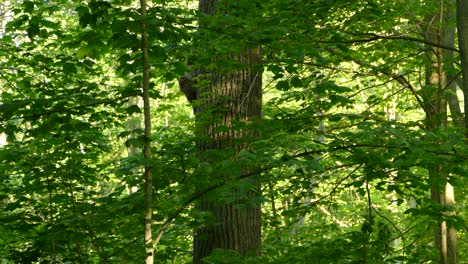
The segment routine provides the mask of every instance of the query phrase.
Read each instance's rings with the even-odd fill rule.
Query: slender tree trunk
[[[142,128],[141,120],[141,116],[139,115],[131,115],[127,121],[126,125],[127,129],[130,133],[128,138],[130,138],[134,137],[134,131]],[[142,103],[142,97],[138,96],[133,96],[129,98],[128,103],[129,106],[134,106],[143,107]],[[130,157],[138,153],[138,149],[135,145],[130,145],[127,149],[127,153],[128,157]],[[127,185],[127,193],[129,194],[136,193],[138,190],[138,186]]]
[[[454,65],[455,60],[454,51],[446,49],[444,52],[445,71],[447,72],[447,85],[448,90],[447,99],[452,118],[452,122],[455,127],[462,129],[463,127],[463,116],[457,94],[457,85],[455,72],[456,72]],[[446,12],[443,40],[443,45],[449,47],[455,48],[456,8],[455,0],[448,0],[446,6]],[[450,264],[458,263],[458,240],[456,228],[452,226],[447,226],[447,262]],[[446,183],[444,194],[444,202],[445,206],[455,207],[455,201],[454,188],[450,183]],[[450,211],[449,214],[454,214],[455,212]]]
[[[457,231],[455,227],[451,226],[447,226],[447,263],[450,264],[454,264],[458,263],[458,242]],[[444,201],[446,206],[454,207],[455,205],[455,198],[454,189],[452,185],[448,183],[447,183],[445,187],[445,201]],[[449,212],[449,214],[454,214],[454,212]]]
[[[428,46],[426,69],[426,77],[425,86],[422,90],[426,115],[426,128],[430,131],[436,131],[447,126],[447,96],[446,92],[447,80],[446,66],[444,64],[446,57],[445,50],[439,47]],[[446,222],[442,220],[435,232],[435,241],[439,249],[441,264],[453,264],[457,263],[457,243],[456,230],[452,227],[448,227]],[[445,2],[446,7],[442,1],[433,0],[432,3],[439,6],[439,12],[429,15],[426,19],[427,27],[424,36],[427,41],[431,43],[437,43],[441,47],[445,39],[444,34],[448,32],[445,28],[446,22],[445,15],[451,10],[450,1]],[[431,192],[431,197],[433,201],[443,206],[446,206],[454,203],[453,194],[453,187],[449,184],[440,184],[447,181],[447,176],[443,171],[442,165],[437,164],[429,168],[429,176],[432,183]],[[442,142],[433,142],[439,144]]]
[[[233,123],[238,122],[249,123],[261,118],[262,100],[262,81],[261,56],[259,47],[254,49],[247,49],[239,54],[223,55],[213,55],[210,59],[216,67],[208,69],[204,68],[197,69],[199,84],[194,87],[180,87],[188,98],[197,100],[194,107],[198,128],[197,132],[199,137],[197,147],[202,159],[204,153],[214,150],[233,149],[237,152],[248,147],[243,138],[258,136],[254,129],[246,129],[240,130],[233,127]],[[247,203],[259,195],[259,183],[254,179],[246,179],[241,183],[247,186],[248,191],[232,188],[229,195],[233,198],[231,202],[216,201],[206,197],[201,199],[197,205],[198,209],[209,213],[214,217],[215,223],[197,230],[194,235],[193,252],[193,263],[198,264],[203,262],[203,258],[211,254],[215,249],[234,250],[243,256],[260,254],[261,234],[261,212],[259,203]],[[215,7],[221,0],[199,0],[199,9],[201,13],[213,15],[216,11]],[[241,66],[235,70],[226,69],[219,66],[223,59],[235,60]],[[228,182],[230,178],[229,172],[225,172],[225,175],[217,176]],[[243,167],[242,171],[247,174],[252,168]],[[222,200],[223,194],[215,193],[214,197],[218,197]],[[187,85],[191,82],[180,82],[181,85]]]
[[[145,20],[147,15],[146,6],[146,0],[140,0],[142,21],[141,27],[143,32],[141,33],[142,41],[141,48],[143,56],[143,84],[142,82],[144,113],[144,134],[145,138],[144,151],[145,164],[144,173],[145,184],[144,195],[145,210],[144,223],[144,237],[145,251],[146,255],[145,260],[145,264],[153,264],[154,258],[154,253],[152,237],[152,168],[149,162],[152,156],[151,149],[151,121],[150,106],[149,83],[150,66],[148,60],[148,44]]]
[[[139,115],[133,115],[135,116],[130,116],[127,122],[126,127],[127,125],[127,130],[131,132],[130,136],[129,137],[130,139],[133,135],[132,134],[136,129],[140,129],[142,128],[141,121],[141,116]],[[142,107],[142,98],[139,96],[131,96],[128,101],[128,107],[133,106]],[[137,154],[138,148],[132,145],[130,145],[127,149],[128,156],[131,156]]]
[[[458,78],[456,74],[457,70],[455,68],[455,60],[454,51],[446,48],[443,54],[444,68],[447,75],[447,87],[448,91],[447,96],[447,100],[450,111],[451,116],[453,125],[456,127],[463,128],[463,114],[461,111],[460,103],[457,94],[457,80]],[[448,0],[447,3],[447,10],[445,19],[445,23],[442,42],[445,47],[449,47],[455,50],[455,31],[456,27],[455,20],[455,0]]]
[[[462,76],[462,90],[464,94],[465,123],[466,135],[466,139],[468,143],[468,0],[457,0],[457,21],[458,39],[461,58]]]

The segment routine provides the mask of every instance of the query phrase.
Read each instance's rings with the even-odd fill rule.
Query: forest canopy
[[[467,219],[468,215],[468,115],[468,0],[397,0],[317,1],[292,0],[2,0],[0,10],[0,263],[329,263],[465,263],[468,259]]]

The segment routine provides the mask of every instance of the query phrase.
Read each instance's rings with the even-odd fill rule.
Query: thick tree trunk
[[[245,69],[228,74],[208,73],[203,74],[209,81],[209,87],[201,88],[206,96],[202,96],[197,100],[201,101],[202,106],[197,108],[196,113],[198,120],[203,123],[199,140],[197,144],[199,152],[234,148],[238,151],[247,146],[241,142],[243,137],[255,136],[255,131],[240,131],[233,128],[232,121],[249,122],[261,117],[261,71],[253,70],[252,66],[260,62],[259,50],[253,50],[243,54],[238,57],[240,63],[245,65]],[[202,259],[208,255],[215,249],[225,249],[234,250],[243,255],[259,255],[261,234],[260,205],[258,204],[244,206],[245,202],[254,198],[258,195],[259,184],[255,182],[245,182],[251,190],[244,194],[236,190],[232,190],[235,202],[226,204],[202,198],[198,206],[199,210],[210,212],[216,220],[216,224],[199,230],[195,233],[194,242],[193,263],[201,263]],[[207,123],[205,119],[207,115],[211,115],[210,119],[216,121]],[[225,179],[229,181],[229,172],[226,172]],[[244,173],[248,173],[250,168],[243,168]],[[219,126],[227,128],[218,130]]]
[[[240,65],[240,69],[232,70],[219,67],[197,69],[199,84],[196,88],[181,87],[186,94],[187,98],[193,98],[197,100],[194,107],[197,120],[199,138],[197,146],[201,159],[206,151],[215,150],[234,149],[238,152],[242,149],[248,147],[243,138],[254,137],[259,133],[253,129],[245,129],[241,130],[233,127],[233,123],[238,122],[249,123],[261,118],[262,100],[262,77],[260,48],[246,49],[243,53],[219,56],[214,54],[210,60],[216,65],[227,57]],[[209,197],[220,197],[218,201],[203,197],[197,204],[198,209],[209,213],[214,217],[215,223],[197,230],[194,235],[193,252],[193,263],[198,264],[203,262],[203,258],[211,254],[215,249],[228,250],[234,250],[243,256],[260,254],[261,236],[261,212],[260,204],[247,202],[259,195],[259,183],[253,179],[248,179],[241,183],[247,186],[248,192],[232,188],[229,195],[235,198],[228,202],[222,202],[223,194],[217,193]],[[199,5],[200,12],[207,14],[214,14],[217,0],[200,0]],[[227,171],[220,177],[229,183],[231,172]],[[253,168],[242,168],[243,173],[248,173]],[[192,82],[180,82],[181,86],[189,84]]]
[[[239,56],[241,63],[246,65],[246,69],[229,74],[206,73],[210,85],[202,92],[207,95],[198,99],[203,103],[196,114],[202,116],[199,120],[206,118],[206,110],[212,115],[212,120],[217,120],[217,122],[206,124],[206,120],[202,121],[204,128],[201,132],[198,148],[200,152],[211,150],[220,150],[228,148],[234,148],[238,151],[246,145],[238,142],[244,137],[254,134],[254,131],[236,131],[232,125],[232,121],[248,122],[261,117],[261,72],[252,70],[249,65],[259,63],[260,58],[257,51],[250,51],[245,54]],[[260,235],[261,225],[259,204],[244,206],[238,206],[248,200],[253,199],[257,194],[259,188],[258,183],[244,183],[252,185],[248,194],[235,193],[231,194],[236,198],[234,202],[226,204],[202,198],[198,207],[200,210],[209,212],[216,218],[216,224],[197,231],[194,240],[194,263],[201,263],[202,258],[208,255],[215,249],[228,249],[237,251],[242,255],[258,255],[260,248]],[[229,172],[226,172],[225,179],[229,180]],[[248,174],[249,168],[243,168],[244,172]],[[228,129],[218,130],[218,128],[223,126]]]

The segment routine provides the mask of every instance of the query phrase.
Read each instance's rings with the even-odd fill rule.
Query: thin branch
[[[26,95],[19,89],[18,88],[15,84],[10,81],[4,74],[0,72],[0,77],[2,77],[8,84],[12,89],[17,91],[20,95],[26,98]]]
[[[360,33],[355,35],[362,35],[371,36],[368,38],[350,40],[345,42],[338,42],[341,43],[363,43],[370,42],[378,40],[402,40],[411,42],[415,42],[425,44],[431,46],[440,48],[460,53],[460,50],[453,47],[443,45],[438,43],[434,43],[420,38],[412,37],[404,35],[380,35],[373,33]],[[329,42],[324,42],[327,43]]]
[[[418,103],[427,115],[429,114],[429,111],[421,98],[418,94],[416,88],[401,74],[398,75],[391,72],[390,71],[381,69],[377,69],[380,73],[391,78],[401,84],[410,89],[410,90],[414,96]],[[364,62],[360,61],[356,59],[351,59],[360,66],[374,68]],[[340,52],[332,48],[327,48],[328,51],[332,53],[337,55],[341,55]]]
[[[365,186],[368,200],[369,212],[369,217],[371,217],[372,212],[376,213],[379,216],[387,221],[396,231],[400,236],[402,238],[403,244],[403,248],[405,247],[405,243],[404,234],[396,224],[387,217],[381,214],[374,206],[372,202],[370,194],[370,190],[368,181],[367,180]]]
[[[382,145],[374,144],[354,144],[356,145],[351,145],[335,147],[330,149],[306,151],[298,154],[292,155],[293,158],[299,157],[319,154],[323,152],[331,152],[341,150],[347,150],[355,148],[375,148],[392,149],[396,149],[407,150],[410,148],[403,146]],[[468,161],[468,157],[466,156],[455,153],[451,153],[429,150],[424,150],[427,152],[440,155],[458,157]]]

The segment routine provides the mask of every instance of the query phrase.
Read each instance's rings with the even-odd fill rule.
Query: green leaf
[[[34,10],[34,3],[28,0],[27,0],[23,2],[24,12],[26,13],[33,14]]]
[[[87,47],[82,47],[77,51],[77,54],[76,55],[78,59],[84,59],[86,57],[92,57],[93,51]]]
[[[173,65],[174,73],[177,75],[181,76],[185,74],[185,73],[190,71],[186,64],[181,62],[175,62]]]
[[[132,105],[126,108],[126,110],[127,114],[131,115],[135,113],[141,113],[141,110],[139,106],[135,105]]]
[[[126,147],[134,146],[135,147],[142,148],[144,145],[145,141],[143,137],[139,137],[137,138],[132,138],[128,139],[125,143]]]
[[[335,104],[341,106],[345,106],[352,103],[353,101],[347,97],[339,95],[335,95],[333,94],[329,96],[329,98],[332,104]]]
[[[77,70],[76,65],[75,65],[71,63],[64,63],[62,67],[63,67],[63,72],[66,74],[73,74],[77,73]]]
[[[281,91],[285,91],[289,90],[290,86],[289,88],[289,82],[286,80],[281,80],[277,82],[276,87],[277,89]]]
[[[120,133],[119,132],[118,138],[125,138],[131,134],[131,132],[129,131],[124,131]]]
[[[293,76],[290,81],[290,84],[294,87],[303,87],[303,85],[302,81],[299,76]]]
[[[32,40],[33,38],[39,34],[40,30],[39,26],[36,24],[31,24],[27,29],[27,33],[28,37]]]

